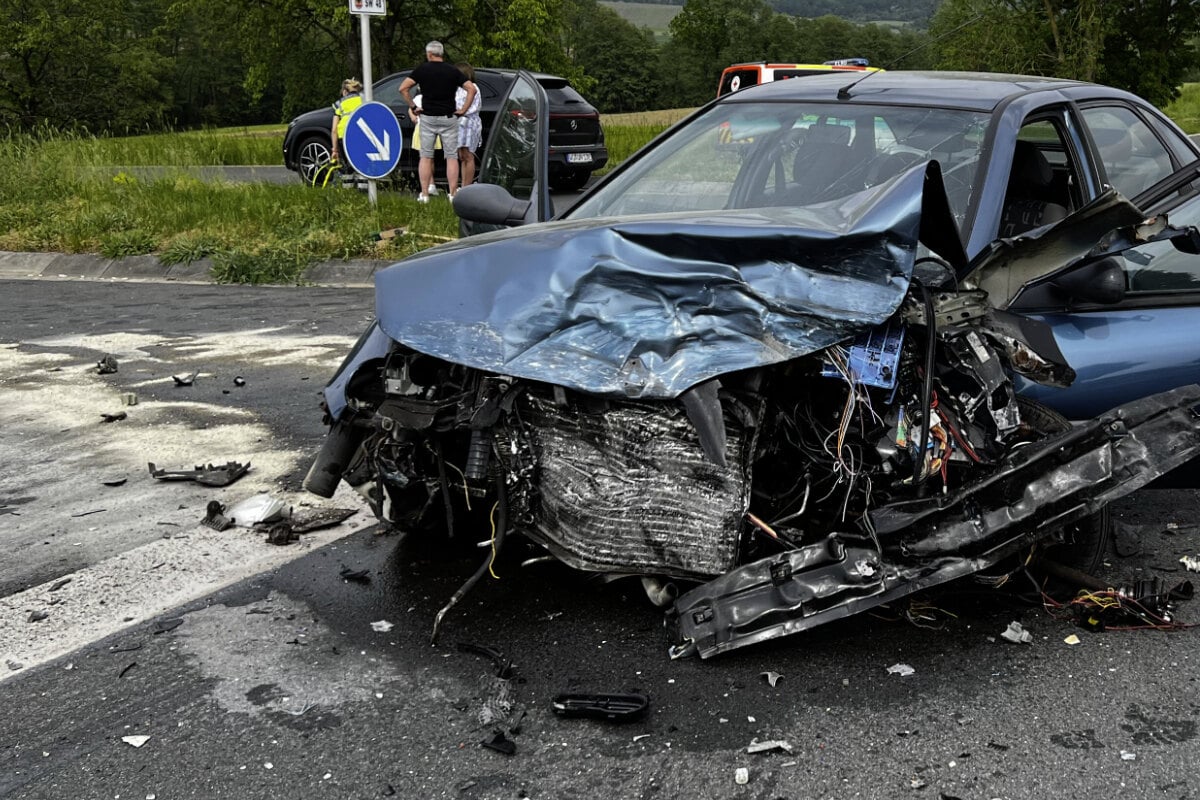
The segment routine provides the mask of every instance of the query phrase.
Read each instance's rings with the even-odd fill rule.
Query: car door
[[[1028,299],[1018,298],[1011,308],[1045,320],[1052,326],[1063,353],[1078,375],[1074,384],[1065,390],[1031,385],[1023,392],[1053,407],[1072,419],[1088,418],[1132,399],[1200,380],[1200,310],[1200,256],[1183,253],[1166,240],[1134,248],[1116,256],[1124,274],[1126,292],[1123,300],[1110,305],[1075,303],[1067,307],[1044,308],[1045,293],[1028,292]],[[1175,226],[1200,225],[1200,165],[1195,148],[1181,133],[1151,110],[1119,99],[1108,98],[1079,103],[1079,118],[1086,133],[1087,157],[1095,166],[1102,188],[1114,187],[1148,215],[1164,213]]]
[[[480,165],[478,182],[500,186],[516,199],[531,202],[525,218],[526,223],[545,221],[553,215],[548,185],[549,107],[546,92],[529,72],[522,70],[517,75],[501,102],[491,128]],[[497,229],[496,225],[460,220],[460,233],[465,236]]]

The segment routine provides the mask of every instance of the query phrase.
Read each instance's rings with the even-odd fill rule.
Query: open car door
[[[553,214],[548,185],[549,116],[547,96],[543,88],[530,73],[522,70],[517,75],[505,96],[493,122],[478,173],[478,186],[465,187],[455,198],[455,209],[460,219],[460,234],[467,236],[504,227],[548,220]]]

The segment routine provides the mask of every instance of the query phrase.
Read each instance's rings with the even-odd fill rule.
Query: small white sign
[[[386,0],[348,0],[350,12],[354,14],[371,15],[386,15]]]

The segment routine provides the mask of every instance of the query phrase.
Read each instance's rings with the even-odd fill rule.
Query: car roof
[[[1090,86],[1117,94],[1124,93],[1091,84],[1057,78],[987,73],[953,72],[882,71],[851,75],[841,71],[827,75],[812,75],[799,80],[773,81],[723,96],[719,102],[740,102],[764,100],[782,101],[830,101],[849,102],[838,97],[838,91],[851,86],[849,101],[884,103],[901,105],[954,107],[989,112],[1008,99],[1033,92],[1061,90]]]

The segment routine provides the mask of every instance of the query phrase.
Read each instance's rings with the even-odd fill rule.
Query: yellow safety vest
[[[338,125],[337,129],[339,140],[344,140],[350,116],[356,109],[362,105],[364,101],[360,94],[355,93],[342,98],[333,104],[333,110],[335,115],[338,119]]]

